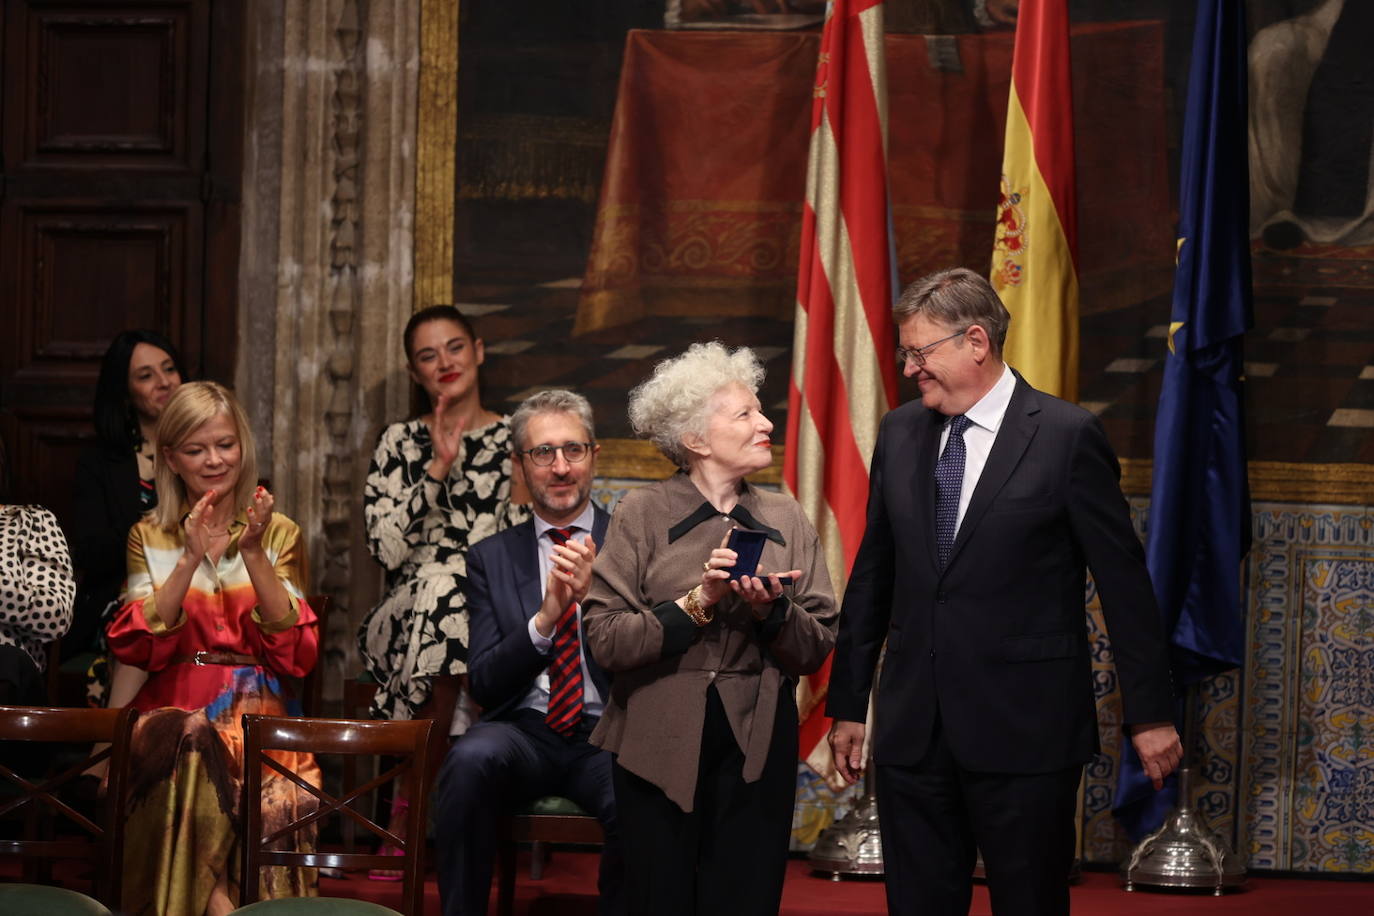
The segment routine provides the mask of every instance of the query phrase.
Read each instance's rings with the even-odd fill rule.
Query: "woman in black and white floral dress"
[[[369,550],[386,571],[385,595],[362,623],[358,639],[366,668],[378,684],[371,715],[382,718],[434,717],[447,735],[467,662],[468,621],[462,589],[466,574],[465,552],[470,544],[528,517],[528,507],[512,503],[510,431],[505,418],[485,409],[479,400],[478,369],[484,359],[483,345],[469,321],[454,307],[441,304],[417,312],[408,323],[404,337],[411,378],[425,390],[434,409],[422,418],[393,424],[383,431],[374,453],[364,492],[364,514]]]

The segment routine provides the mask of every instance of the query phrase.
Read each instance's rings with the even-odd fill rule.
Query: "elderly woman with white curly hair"
[[[615,754],[613,778],[625,854],[627,898],[631,914],[777,914],[780,903],[794,798],[798,737],[794,687],[798,678],[820,668],[834,644],[837,610],[818,536],[794,499],[753,487],[744,478],[771,465],[771,424],[756,397],[764,371],[750,349],[696,343],[682,355],[659,363],[652,376],[630,395],[630,422],[682,470],[670,479],[631,491],[618,503],[582,611],[587,643],[598,663],[614,673],[610,699],[591,741]],[[738,555],[725,546],[733,527],[764,532],[756,576],[730,577]]]

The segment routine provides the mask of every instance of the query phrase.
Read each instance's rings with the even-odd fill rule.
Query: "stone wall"
[[[414,228],[420,1],[400,0],[383,4],[344,0],[250,0],[248,45],[243,240],[240,273],[240,342],[235,384],[261,436],[260,464],[282,507],[305,530],[313,579],[310,591],[330,595],[333,609],[325,639],[326,696],[336,696],[345,671],[356,671],[355,624],[379,592],[377,568],[366,555],[361,524],[362,482],[374,440],[384,421],[405,415],[409,403],[400,333],[413,308]]]

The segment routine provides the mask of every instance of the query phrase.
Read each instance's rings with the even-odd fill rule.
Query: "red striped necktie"
[[[550,728],[565,736],[570,736],[582,718],[584,705],[580,639],[576,601],[565,609],[556,626],[553,638],[553,657],[548,669],[550,686],[546,722]],[[546,532],[555,545],[566,544],[572,533],[572,529],[552,528]]]

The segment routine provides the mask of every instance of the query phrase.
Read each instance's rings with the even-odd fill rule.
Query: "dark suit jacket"
[[[483,708],[483,720],[500,718],[513,712],[551,660],[534,648],[528,633],[528,622],[538,610],[543,596],[533,519],[477,542],[468,550],[466,591],[469,614],[469,688],[476,702]],[[609,697],[609,678],[585,649],[585,628],[582,641],[590,674],[602,698]],[[598,548],[604,544],[609,515],[596,506],[592,536]]]
[[[891,412],[883,419],[873,458],[866,531],[847,587],[829,693],[828,714],[839,719],[863,722],[883,639],[888,645],[876,702],[874,752],[878,764],[915,765],[928,749],[937,718],[959,765],[981,772],[1038,773],[1071,767],[1087,760],[1099,746],[1085,611],[1085,566],[1092,571],[1107,622],[1128,724],[1173,719],[1167,648],[1144,557],[1119,486],[1119,467],[1100,424],[1090,412],[1030,388],[1018,375],[1012,398],[956,537],[950,562],[942,575],[936,555],[934,471],[945,417],[913,401]]]
[[[116,453],[101,445],[92,445],[79,454],[74,490],[75,504],[68,531],[73,561],[79,581],[72,626],[63,640],[62,653],[64,658],[83,651],[94,650],[102,612],[108,603],[119,596],[126,576],[127,547],[129,531],[142,515],[137,460],[134,452]]]

